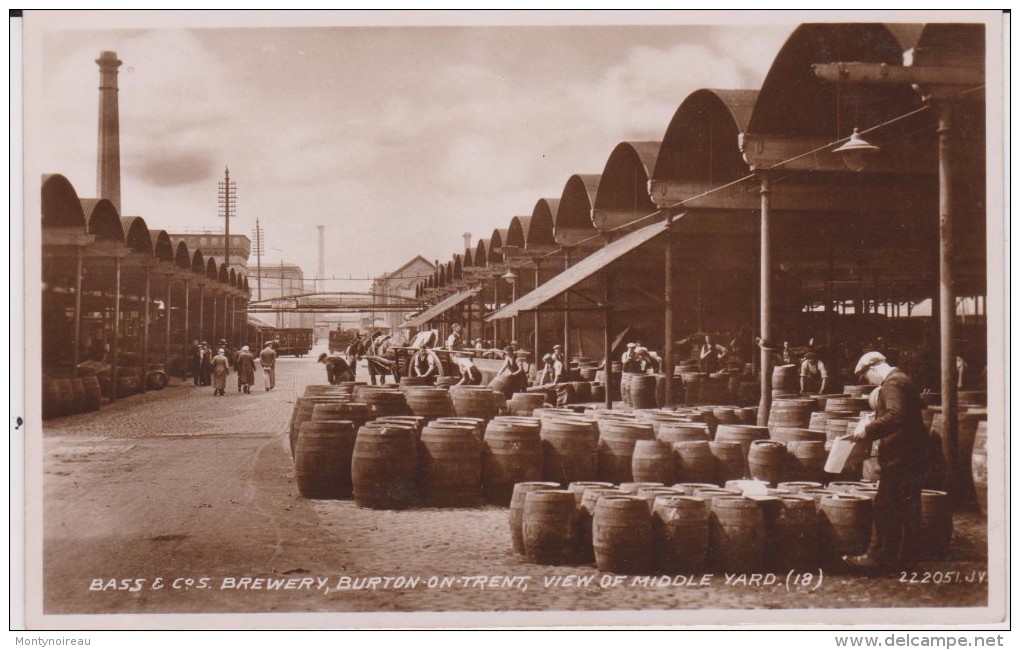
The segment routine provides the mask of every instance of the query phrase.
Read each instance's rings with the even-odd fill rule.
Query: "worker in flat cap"
[[[853,569],[866,573],[878,573],[905,569],[913,565],[918,556],[921,521],[921,494],[924,477],[927,434],[922,418],[922,402],[919,391],[913,380],[898,368],[891,367],[882,353],[873,351],[864,354],[857,363],[855,373],[861,381],[879,387],[874,420],[863,419],[850,438],[856,442],[871,443],[878,440],[878,458],[881,474],[878,491],[873,504],[873,525],[870,543],[865,554],[856,556],[843,556],[843,561]]]

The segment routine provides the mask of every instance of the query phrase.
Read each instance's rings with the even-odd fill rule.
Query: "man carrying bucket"
[[[875,418],[869,422],[864,420],[850,437],[854,442],[879,440],[878,462],[881,468],[881,479],[875,500],[871,540],[865,555],[843,557],[844,562],[857,571],[872,573],[904,569],[913,564],[918,554],[921,523],[921,496],[925,465],[926,432],[922,417],[922,402],[919,391],[911,378],[902,371],[887,364],[884,355],[875,351],[864,354],[858,362],[854,373],[864,381],[880,387],[875,410]]]

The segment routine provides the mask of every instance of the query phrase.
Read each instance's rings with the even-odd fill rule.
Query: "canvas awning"
[[[522,297],[487,316],[484,320],[489,321],[516,317],[520,312],[533,310],[583,281],[621,257],[666,231],[666,222],[657,222],[630,233],[605,246]]]
[[[434,319],[458,304],[477,294],[477,290],[471,289],[457,292],[445,298],[425,311],[407,320],[405,324],[408,327],[419,327]]]
[[[252,315],[248,315],[247,318],[248,325],[261,329],[276,329],[276,326],[271,324]]]

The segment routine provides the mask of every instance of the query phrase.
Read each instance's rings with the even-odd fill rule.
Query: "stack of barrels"
[[[101,397],[100,385],[95,375],[70,378],[50,376],[43,377],[42,394],[42,419],[49,419],[86,412],[98,410],[100,405]]]
[[[870,538],[873,495],[855,493],[853,487],[820,495],[806,493],[819,483],[791,483],[765,494],[746,496],[741,491],[694,483],[680,483],[667,487],[660,483],[631,482],[615,485],[608,482],[575,482],[565,485],[552,481],[527,481],[514,485],[509,514],[512,548],[528,562],[558,565],[593,564],[600,571],[631,575],[654,574],[674,575],[711,570],[733,573],[826,569],[839,571],[842,556],[863,554]],[[924,513],[923,531],[939,535],[939,547],[934,553],[944,553],[946,536],[952,526],[938,494],[926,495],[930,502]]]

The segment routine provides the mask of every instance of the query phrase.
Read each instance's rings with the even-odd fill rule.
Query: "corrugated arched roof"
[[[81,205],[89,233],[95,236],[98,241],[107,241],[119,244],[124,244],[124,231],[116,207],[107,199],[91,199],[80,199]]]
[[[726,182],[746,174],[750,168],[741,156],[738,141],[740,133],[745,133],[758,95],[757,90],[733,90],[701,89],[691,94],[681,103],[667,128],[652,176],[656,180],[699,180]]]
[[[855,126],[865,128],[877,125],[920,106],[920,97],[907,85],[830,83],[815,76],[811,66],[818,63],[852,62],[902,64],[903,52],[901,45],[884,25],[877,23],[844,23],[822,24],[809,23],[800,25],[787,40],[774,60],[760,91],[748,128],[748,133],[796,136],[811,136],[835,139],[849,136]]]
[[[86,229],[87,225],[83,210],[83,206],[72,185],[64,176],[57,174],[47,174],[42,177],[41,198],[42,227],[46,228],[61,227],[68,227]]]

